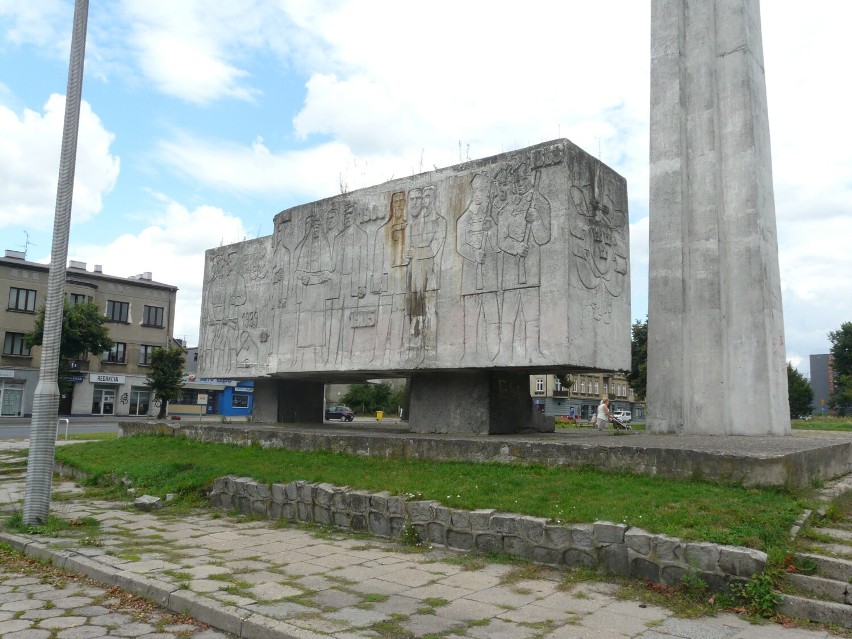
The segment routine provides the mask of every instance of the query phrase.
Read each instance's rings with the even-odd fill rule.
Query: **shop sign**
[[[85,381],[85,376],[81,375],[65,375],[64,378],[66,380],[75,383],[81,383]]]
[[[234,388],[234,392],[243,393],[253,393],[254,388],[252,387],[241,387],[239,386]]]
[[[4,370],[0,369],[0,378],[12,378],[16,377],[14,371],[10,370]]]
[[[117,375],[98,373],[90,373],[89,378],[90,382],[96,383],[125,384],[125,375]]]

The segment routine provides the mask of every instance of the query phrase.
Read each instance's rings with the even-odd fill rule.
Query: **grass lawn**
[[[806,420],[792,420],[792,428],[802,430],[818,430],[841,431],[852,431],[852,417],[816,417]]]
[[[138,494],[178,494],[185,503],[206,501],[206,493],[215,478],[230,474],[252,477],[265,483],[305,480],[374,491],[387,490],[395,494],[409,494],[439,501],[446,506],[466,509],[489,508],[544,517],[565,523],[602,520],[627,524],[682,538],[766,549],[785,545],[790,527],[808,503],[805,497],[779,489],[761,489],[603,472],[588,468],[575,469],[490,463],[445,462],[368,458],[328,452],[303,452],[201,443],[172,437],[140,436],[56,448],[56,459],[87,472],[93,485],[108,486],[115,496],[123,496],[124,488],[115,477],[129,477]]]

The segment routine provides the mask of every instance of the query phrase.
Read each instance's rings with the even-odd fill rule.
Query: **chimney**
[[[102,267],[103,269],[102,265],[96,265],[98,264],[94,265],[94,272],[97,273],[101,273],[103,272]]]
[[[27,258],[25,252],[14,250],[7,249],[5,252],[5,257],[10,258],[24,260]]]
[[[144,272],[142,275],[142,279],[145,280],[151,281],[152,279],[152,272]]]
[[[73,260],[69,260],[68,267],[77,269],[86,270],[87,266],[88,265],[84,262],[77,261]]]

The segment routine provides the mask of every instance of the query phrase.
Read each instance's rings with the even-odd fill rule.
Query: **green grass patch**
[[[612,521],[686,539],[760,548],[785,544],[790,527],[807,504],[804,496],[781,489],[763,489],[710,483],[697,480],[683,481],[591,469],[491,463],[447,462],[367,458],[323,451],[303,452],[196,442],[172,437],[144,436],[57,448],[57,459],[88,473],[93,484],[117,485],[115,494],[124,496],[124,488],[115,478],[128,476],[139,494],[173,494],[202,504],[214,479],[226,475],[250,475],[260,482],[286,482],[299,479],[374,491],[388,490],[396,494],[414,493],[459,509],[491,508],[542,517],[563,523]]]
[[[816,430],[839,431],[852,431],[852,417],[816,417],[806,420],[800,419],[792,421],[792,428],[799,430]]]
[[[6,523],[6,528],[12,533],[41,535],[54,537],[59,536],[77,535],[87,539],[91,539],[100,532],[100,522],[94,518],[86,517],[79,519],[66,519],[53,515],[49,515],[44,523],[38,524],[24,524],[22,512],[16,512],[11,515]]]
[[[100,441],[118,439],[118,432],[97,432],[95,433],[69,433],[68,438],[69,440],[82,441]],[[60,439],[65,439],[64,435],[60,435]]]

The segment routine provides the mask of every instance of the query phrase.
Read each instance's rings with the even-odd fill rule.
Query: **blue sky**
[[[617,170],[629,180],[633,318],[644,318],[647,311],[648,149],[650,2],[637,0],[566,1],[532,0],[525,2],[435,0],[427,5],[386,0],[337,1],[245,0],[239,2],[90,0],[87,53],[69,257],[123,277],[151,270],[155,280],[179,286],[175,336],[197,343],[204,249],[271,233],[273,214],[287,207],[425,170],[565,136]],[[796,0],[764,1],[762,14],[788,358],[807,374],[807,354],[828,351],[827,332],[852,319],[852,134],[849,118],[852,3],[812,0],[804,11]],[[28,260],[49,261],[73,9],[72,0],[0,1],[0,249],[27,250]]]

